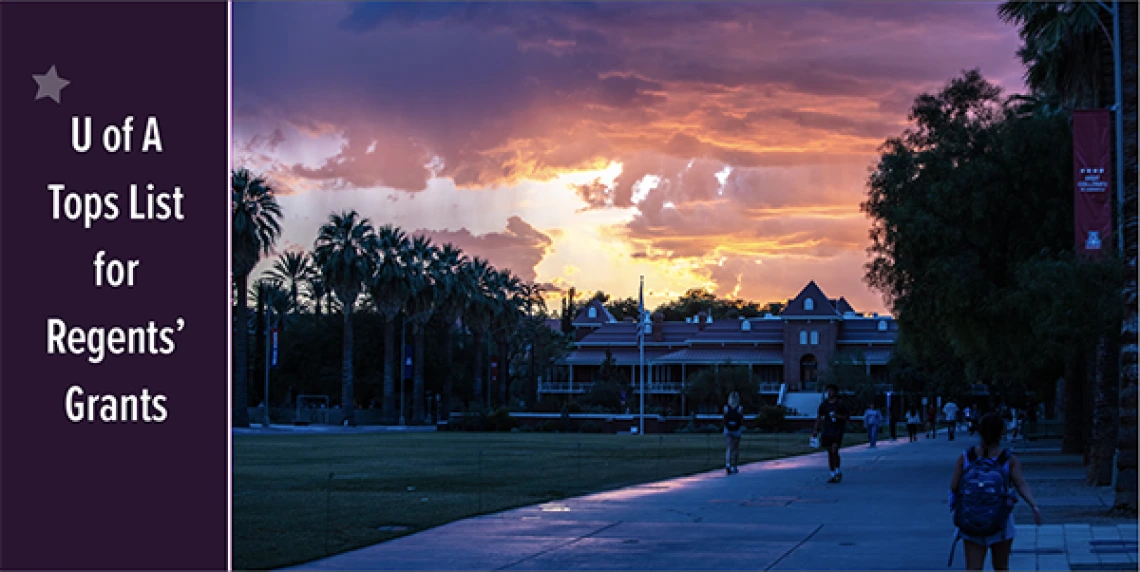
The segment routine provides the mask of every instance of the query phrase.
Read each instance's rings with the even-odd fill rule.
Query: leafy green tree
[[[249,321],[248,306],[248,278],[261,256],[270,254],[277,239],[281,233],[280,220],[282,213],[272,188],[263,178],[252,174],[248,169],[237,169],[231,175],[232,232],[232,268],[237,297],[234,326],[234,377],[233,426],[238,427],[248,427],[248,366]]]
[[[629,389],[629,378],[617,366],[611,350],[607,348],[605,357],[598,372],[592,379],[593,384],[583,397],[582,402],[587,405],[604,408],[609,411],[620,411],[622,392]]]
[[[637,318],[639,306],[638,302],[635,298],[630,297],[623,299],[611,299],[605,306],[618,321],[623,321],[628,317]]]
[[[1020,395],[1056,378],[1050,375],[1067,356],[1047,342],[1052,330],[1030,327],[1041,320],[1043,307],[1030,294],[1031,286],[1018,276],[1029,265],[1045,260],[1073,266],[1076,260],[1063,254],[1072,249],[1071,141],[1067,119],[1060,114],[1028,114],[1003,99],[998,88],[972,70],[953,80],[939,94],[918,96],[910,116],[915,126],[884,144],[881,159],[870,179],[869,199],[862,205],[873,221],[871,255],[866,280],[885,294],[893,307],[900,326],[899,352],[915,363],[922,363],[943,388],[963,387],[973,380],[990,383],[1003,393]],[[1068,300],[1075,292],[1111,300],[1111,288],[1088,273],[1074,272],[1082,287],[1051,295]],[[1089,353],[1093,348],[1083,342],[1065,351]],[[1077,317],[1089,324],[1101,322],[1102,316],[1084,315]],[[1071,427],[1080,428],[1080,419],[1069,419]],[[1068,379],[1073,387],[1085,380]]]
[[[1115,229],[1123,238],[1123,261],[1127,266],[1123,280],[1124,319],[1119,328],[1119,335],[1097,342],[1095,378],[1103,381],[1105,368],[1114,369],[1122,387],[1136,386],[1137,380],[1137,158],[1137,4],[1130,2],[1113,3],[1118,12],[1121,35],[1122,102],[1115,101],[1110,71],[1115,64],[1110,31],[1111,17],[1099,2],[1005,2],[998,8],[1002,20],[1017,25],[1024,44],[1018,53],[1026,67],[1026,80],[1041,111],[1048,112],[1086,107],[1106,107],[1117,102],[1117,114],[1123,112],[1123,159],[1124,165],[1123,204],[1119,205],[1122,228]],[[1107,465],[1110,447],[1104,442],[1115,439],[1120,455],[1117,481],[1125,484],[1117,490],[1116,507],[1134,513],[1137,509],[1136,411],[1133,405],[1124,406],[1111,383],[1098,381],[1093,425],[1097,427],[1090,465],[1090,482],[1107,483],[1106,471],[1095,467]],[[1121,435],[1114,435],[1117,416],[1121,419]],[[1116,411],[1111,411],[1113,402],[1121,402]],[[1079,441],[1079,436],[1069,435],[1071,441]],[[1119,357],[1105,356],[1106,351]]]
[[[717,412],[725,404],[730,393],[736,390],[740,395],[742,404],[746,411],[756,411],[761,404],[759,396],[759,381],[750,375],[746,366],[733,365],[730,361],[718,366],[705,368],[691,374],[686,381],[685,396],[701,410]]]

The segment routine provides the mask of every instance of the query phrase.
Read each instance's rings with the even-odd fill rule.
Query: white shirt
[[[952,402],[949,402],[944,405],[943,410],[946,417],[944,418],[948,421],[952,421],[956,419],[958,408],[956,404]]]

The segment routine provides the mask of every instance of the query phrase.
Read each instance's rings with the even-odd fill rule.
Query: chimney
[[[697,319],[698,327],[699,331],[703,331],[706,326],[708,316],[704,311],[698,312]]]
[[[660,342],[664,341],[663,328],[663,314],[658,312],[653,314],[652,317],[653,324],[652,337],[654,342]]]

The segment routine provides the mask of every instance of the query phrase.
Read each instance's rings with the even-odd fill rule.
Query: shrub
[[[510,416],[509,410],[505,408],[499,408],[486,418],[490,425],[490,430],[501,432],[509,431],[518,425],[518,421]]]
[[[604,431],[604,427],[603,423],[593,420],[588,420],[580,423],[579,430],[582,433],[601,433]]]
[[[767,432],[775,432],[780,430],[784,424],[786,412],[784,407],[777,405],[768,405],[760,408],[757,414],[756,419],[757,427]]]

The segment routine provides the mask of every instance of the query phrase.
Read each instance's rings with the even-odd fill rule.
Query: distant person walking
[[[926,426],[927,432],[926,436],[931,439],[936,438],[937,430],[937,410],[935,404],[929,404],[926,409],[926,419],[927,423]]]
[[[726,474],[730,475],[738,472],[739,449],[743,428],[743,408],[740,403],[739,393],[734,391],[728,396],[728,403],[724,408],[724,431],[726,447],[725,468]]]
[[[820,429],[822,424],[822,437],[819,442],[823,448],[827,449],[830,474],[829,482],[840,482],[842,478],[839,450],[841,446],[847,422],[850,416],[848,409],[839,399],[838,388],[835,384],[829,384],[826,388],[826,398],[818,408],[817,419],[813,433],[813,439],[820,435]]]
[[[907,427],[909,439],[909,442],[913,442],[917,441],[917,432],[919,429],[921,422],[920,413],[913,408],[907,411]]]
[[[868,434],[869,448],[876,448],[878,430],[882,420],[881,413],[871,404],[864,413],[864,424]]]
[[[953,441],[955,437],[955,433],[958,420],[958,406],[952,401],[948,401],[943,407],[943,411],[948,428],[948,440]]]
[[[1011,490],[1011,483],[1033,511],[1035,524],[1042,524],[1039,508],[1024,477],[1019,460],[1008,450],[1000,446],[1005,425],[999,414],[989,414],[981,419],[979,428],[981,444],[971,447],[958,457],[950,485],[949,505],[954,514],[954,522],[958,530],[955,542],[963,539],[967,570],[980,570],[984,568],[987,551],[992,551],[992,565],[994,570],[1008,570],[1015,529],[1012,512],[1016,497]]]

